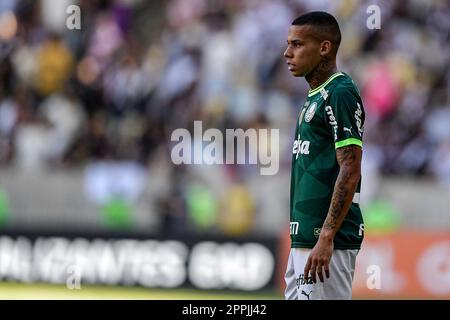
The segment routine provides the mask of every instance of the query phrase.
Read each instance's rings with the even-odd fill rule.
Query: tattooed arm
[[[323,283],[323,270],[328,279],[329,275],[329,264],[333,249],[333,240],[343,221],[349,209],[358,183],[360,178],[361,169],[362,149],[358,146],[354,145],[351,145],[336,149],[336,153],[337,159],[340,169],[335,185],[329,210],[321,231],[320,236],[316,245],[312,250],[305,266],[304,273],[305,277],[308,277],[310,272],[313,281],[316,282],[316,273]]]
[[[350,207],[354,194],[355,190],[360,179],[362,151],[360,147],[355,145],[350,145],[345,147],[339,148],[336,151],[337,160],[340,167],[339,174],[336,181],[330,207],[321,232],[321,237],[325,238],[332,241],[336,233],[339,229]]]

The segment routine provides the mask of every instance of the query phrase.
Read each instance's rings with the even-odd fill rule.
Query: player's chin
[[[304,73],[297,69],[291,69],[290,71],[293,76],[296,77],[303,77],[304,75]]]

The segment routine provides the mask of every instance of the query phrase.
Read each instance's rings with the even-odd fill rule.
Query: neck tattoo
[[[305,78],[309,84],[312,90],[316,88],[326,81],[331,75],[337,72],[336,64],[328,60],[324,60],[319,63],[319,64],[316,69],[315,69],[308,75]]]

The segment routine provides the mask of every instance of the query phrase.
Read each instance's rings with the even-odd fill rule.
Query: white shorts
[[[310,279],[307,284],[304,278],[304,268],[310,253],[312,249],[295,248],[291,248],[287,265],[285,277],[286,284],[285,297],[286,300],[350,300],[352,297],[352,283],[354,274],[356,257],[359,251],[358,249],[350,250],[334,250],[331,259],[329,267],[330,273],[329,279],[325,275],[323,284],[318,277],[316,283],[312,283]]]

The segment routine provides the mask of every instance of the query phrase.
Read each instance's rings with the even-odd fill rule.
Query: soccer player
[[[310,12],[295,19],[289,29],[286,50],[284,54],[289,70],[294,77],[305,77],[310,87],[306,101],[299,111],[293,147],[290,200],[290,225],[291,247],[285,277],[286,285],[285,298],[310,300],[327,299],[351,299],[355,262],[364,234],[364,226],[359,204],[359,196],[361,181],[362,138],[365,113],[358,89],[352,79],[346,73],[337,71],[336,57],[341,39],[340,29],[335,17],[325,12]]]

